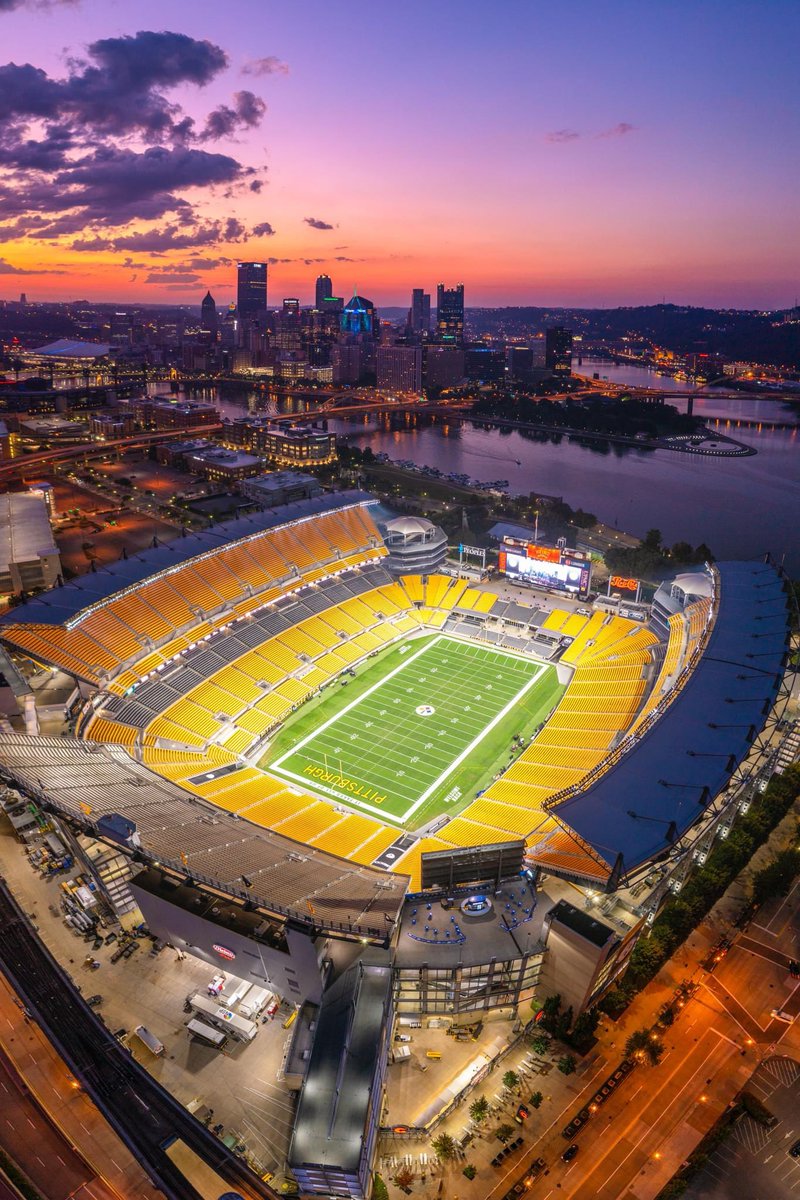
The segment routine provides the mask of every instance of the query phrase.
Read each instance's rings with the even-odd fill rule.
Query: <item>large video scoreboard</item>
[[[591,558],[577,550],[540,545],[509,538],[504,538],[499,551],[498,564],[500,571],[515,581],[527,584],[531,586],[579,595],[586,595],[591,587]]]

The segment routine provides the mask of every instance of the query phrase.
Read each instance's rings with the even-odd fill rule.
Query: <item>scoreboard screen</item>
[[[531,586],[574,594],[587,594],[591,585],[591,560],[577,551],[530,545],[509,540],[502,545],[498,558],[498,568],[510,578]]]

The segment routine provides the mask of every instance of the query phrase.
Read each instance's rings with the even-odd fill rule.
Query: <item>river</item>
[[[583,445],[567,440],[539,440],[518,432],[476,429],[469,423],[415,425],[401,418],[368,417],[330,421],[328,426],[354,444],[449,473],[465,473],[480,480],[508,479],[512,494],[538,493],[561,496],[571,505],[593,512],[603,521],[639,536],[655,526],[669,545],[679,540],[708,544],[717,558],[755,557],[770,549],[795,577],[800,576],[800,427],[775,430],[733,427],[720,429],[759,451],[755,456],[735,459],[699,457],[663,450],[653,452]],[[739,397],[729,400],[713,398],[695,400],[696,415],[793,420],[792,412],[774,398]],[[582,370],[590,375],[594,370],[625,383],[645,383],[680,391],[679,383],[634,366],[620,366],[585,359]],[[217,402],[230,417],[249,407],[245,393],[237,404],[228,394]],[[264,405],[253,393],[249,404]]]

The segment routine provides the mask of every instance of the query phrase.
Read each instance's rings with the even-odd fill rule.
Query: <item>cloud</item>
[[[99,237],[95,237],[78,239],[72,242],[71,249],[83,252],[92,252],[106,250],[114,246],[107,238]]]
[[[316,230],[327,231],[334,229],[334,226],[320,219],[312,217],[308,217],[303,219],[305,223]]]
[[[238,91],[234,97],[234,108],[227,105],[219,106],[208,115],[204,129],[199,138],[200,141],[219,140],[224,137],[230,137],[239,130],[258,126],[266,112],[266,103],[249,91]]]
[[[581,137],[580,133],[571,129],[559,129],[561,130],[551,131],[545,135],[545,140],[550,143],[557,144],[562,144],[577,140]]]
[[[276,231],[269,222],[262,222],[251,229],[250,236],[256,238],[254,237],[274,236]]]
[[[632,132],[637,128],[632,124],[627,122],[620,122],[612,127],[595,135],[598,138],[616,138],[625,136]]]
[[[9,187],[0,180],[0,220],[27,217],[32,213],[49,213],[51,220],[28,232],[29,237],[40,239],[84,232],[89,227],[111,227],[125,225],[134,220],[155,220],[169,213],[178,213],[190,220],[193,212],[192,205],[177,193],[189,189],[204,188],[239,180],[249,172],[232,157],[187,147],[152,147],[143,152],[102,144],[97,150],[69,162],[50,179],[37,174],[12,177]],[[144,248],[127,241],[124,248],[139,249]]]
[[[344,262],[353,263],[366,261],[365,259],[355,258],[350,258],[343,256],[338,256],[332,259],[329,257],[304,257],[294,258],[288,257],[284,258],[270,257],[266,260],[269,265],[295,264],[299,263],[307,266],[325,264],[332,262]]]
[[[285,76],[289,74],[289,65],[272,54],[258,59],[251,60],[242,67],[242,74],[252,76],[279,75]]]
[[[45,270],[29,268],[20,268],[16,267],[4,258],[0,258],[0,274],[9,275],[30,275],[53,274],[66,274],[67,272],[60,270]]]
[[[187,265],[189,269],[194,271],[205,270],[212,270],[222,266],[227,266],[231,264],[231,260],[227,258],[218,258],[196,257],[190,259]]]
[[[97,40],[89,45],[83,58],[68,60],[66,76],[57,79],[29,63],[0,65],[0,241],[20,236],[44,240],[78,234],[78,249],[112,248],[97,244],[97,238],[131,223],[169,218],[197,230],[192,244],[244,236],[243,226],[201,221],[185,192],[225,190],[227,198],[234,198],[244,189],[261,187],[256,171],[227,153],[218,153],[198,145],[232,138],[239,130],[253,128],[262,121],[267,105],[251,91],[237,91],[229,104],[219,105],[203,119],[189,116],[169,94],[176,87],[205,87],[229,65],[226,53],[219,46],[178,33],[141,31],[136,34]],[[140,249],[133,243],[121,248]]]
[[[0,14],[24,7],[36,9],[48,9],[52,7],[69,4],[76,3],[78,0],[0,0]]]
[[[193,218],[184,224],[177,222],[158,228],[130,233],[102,235],[89,238],[77,239],[71,243],[71,249],[79,251],[128,250],[157,255],[162,255],[171,251],[191,249],[223,243],[240,242],[257,235],[258,226],[250,232],[237,218],[232,217],[222,221],[210,221],[194,223]]]
[[[194,272],[177,269],[151,272],[147,277],[145,282],[149,283],[172,284],[177,284],[186,285],[200,282],[200,276]]]
[[[194,123],[178,105],[168,100],[163,92],[184,84],[205,86],[228,65],[227,54],[218,46],[178,33],[141,31],[133,35],[102,39],[88,45],[88,59],[70,60],[68,76],[62,79],[51,78],[46,72],[29,64],[7,64],[0,68],[0,118],[4,121],[35,118],[66,121],[77,130],[91,129],[115,135],[129,135],[137,131],[155,142],[171,137],[182,139],[191,137]]]
[[[568,128],[552,131],[545,135],[545,141],[554,144],[564,144],[583,139],[589,136],[599,139],[614,138],[622,137],[634,131],[636,127],[632,124],[627,122],[620,122],[614,126],[592,135]]]

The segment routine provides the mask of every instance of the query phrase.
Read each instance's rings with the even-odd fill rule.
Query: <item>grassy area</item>
[[[319,697],[301,709],[275,737],[260,765],[271,773],[403,828],[419,828],[443,812],[454,816],[509,762],[511,739],[518,734],[526,740],[551,711],[563,689],[554,669],[528,658],[443,635],[407,641],[368,661],[352,678],[328,686]]]
[[[401,494],[418,496],[455,503],[473,504],[477,502],[486,503],[487,499],[485,492],[460,485],[447,480],[442,480],[388,464],[381,464],[377,466],[370,465],[361,468],[364,472],[371,487],[383,488],[388,491],[398,487]]]

